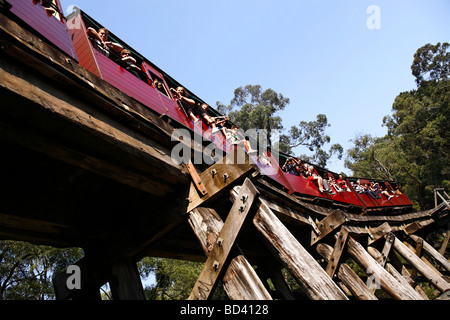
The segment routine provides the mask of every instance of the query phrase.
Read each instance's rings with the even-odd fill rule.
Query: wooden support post
[[[246,179],[240,191],[238,201],[235,201],[231,210],[219,235],[220,243],[216,242],[190,295],[189,300],[208,300],[212,294],[226,262],[247,216],[252,207],[258,192],[249,179]]]
[[[189,223],[194,232],[199,240],[204,251],[207,257],[213,249],[217,241],[218,236],[223,227],[224,224],[222,220],[215,210],[207,208],[196,208],[190,212],[189,217]]]
[[[350,291],[358,300],[378,300],[356,273],[345,263],[341,263],[337,275],[338,277]],[[317,251],[325,260],[329,261],[332,254],[333,249],[328,245],[323,243],[317,244]]]
[[[449,245],[450,235],[450,222],[447,226],[447,230],[444,241],[443,242],[442,246],[439,251],[439,253],[443,256],[444,256],[447,249],[448,243]]]
[[[327,274],[332,278],[337,270],[337,267],[339,263],[342,253],[345,247],[348,236],[348,232],[344,225],[341,229],[341,230],[337,236],[337,238],[335,246],[333,250],[329,259],[328,264],[326,270]]]
[[[446,292],[446,291],[450,290],[450,283],[447,282],[432,269],[428,266],[413,252],[404,244],[400,240],[396,238],[394,242],[394,249],[406,260],[414,267],[426,278],[435,286],[442,292]]]
[[[53,280],[53,284],[57,301],[58,300],[66,300],[70,299],[77,300],[101,300],[100,291],[100,279],[102,275],[99,270],[95,268],[95,264],[92,263],[85,257],[72,266],[74,271],[70,272],[64,272],[55,276]],[[72,276],[75,281],[79,281],[79,285],[78,288],[70,286]]]
[[[271,210],[269,207],[262,203],[253,221],[256,228],[263,236],[269,248],[275,253],[286,268],[297,281],[302,290],[309,299],[316,300],[347,300],[346,296],[336,284],[332,280],[317,262],[297,240],[281,222]]]
[[[245,257],[240,255],[232,259],[231,263],[223,280],[224,288],[230,299],[265,300],[271,299],[270,295],[256,274],[252,266],[247,261]],[[197,208],[190,212],[189,222],[201,244],[206,255],[209,256],[216,243],[220,244],[224,241],[218,237],[222,229],[224,224],[222,220],[218,215],[214,209],[206,208]],[[245,291],[241,286],[245,283],[246,285]]]
[[[369,276],[375,280],[375,283],[380,284],[381,288],[383,289],[395,299],[402,300],[421,300],[420,295],[415,292],[413,288],[404,285],[400,283],[389,273],[374,259],[371,256],[358,242],[351,237],[349,237],[347,248],[348,248],[348,252],[352,257]]]
[[[272,298],[257,275],[253,268],[243,256],[239,255],[232,260],[223,279],[225,291],[231,300],[272,300]]]
[[[343,224],[346,220],[346,219],[343,213],[339,210],[336,210],[318,223],[318,227],[320,235],[316,235],[318,234],[313,230],[310,232],[312,233],[311,238],[311,245],[313,245],[319,241]]]
[[[385,266],[394,241],[395,239],[395,235],[392,233],[388,233],[386,236],[386,241],[383,250],[382,250],[380,258],[378,259],[377,260],[382,267],[386,267]]]
[[[370,245],[374,242],[381,238],[393,230],[391,228],[388,222],[383,223],[383,224],[376,228],[372,229],[369,228],[370,233],[369,234],[370,237],[368,243]]]
[[[111,290],[112,295],[114,300],[146,300],[142,284],[137,267],[136,263],[129,259],[125,260],[121,260],[114,263],[111,270],[111,278],[109,282]]]
[[[450,262],[442,255],[430,245],[430,244],[419,237],[411,234],[411,238],[418,243],[422,242],[423,248],[424,251],[437,261],[449,272],[450,272]]]

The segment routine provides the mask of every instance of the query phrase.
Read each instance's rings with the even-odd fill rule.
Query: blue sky
[[[233,97],[234,90],[240,86],[260,84],[264,89],[271,88],[289,98],[292,103],[280,114],[286,129],[303,121],[314,121],[318,113],[326,114],[331,125],[328,131],[333,143],[340,143],[346,150],[353,145],[349,142],[358,133],[367,133],[377,137],[386,135],[386,129],[381,126],[383,117],[390,114],[395,97],[401,92],[415,89],[415,83],[410,69],[416,49],[428,43],[450,42],[450,0],[412,0],[330,0],[314,1],[292,0],[158,0],[132,0],[128,1],[106,0],[60,0],[67,15],[69,6],[76,5],[213,107],[217,100],[227,105]],[[366,11],[372,4],[380,9],[380,29],[369,29],[366,22],[372,15]],[[343,167],[343,162],[335,159],[327,165],[330,170],[351,173]],[[298,149],[297,154],[308,153],[307,149]]]

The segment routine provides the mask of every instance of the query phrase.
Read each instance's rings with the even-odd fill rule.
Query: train
[[[200,134],[205,139],[211,141],[227,155],[241,146],[230,140],[221,130],[214,130],[203,121],[194,119],[189,115],[189,110],[180,102],[173,89],[184,86],[149,60],[140,54],[108,29],[108,40],[123,49],[127,49],[133,58],[133,64],[139,70],[132,70],[120,63],[120,53],[112,50],[107,54],[101,50],[89,34],[88,30],[100,30],[105,27],[77,7],[66,18],[59,0],[2,0],[2,13],[59,50],[65,56],[142,104],[163,118],[169,119],[177,128],[184,128],[195,134]],[[265,178],[292,196],[331,208],[344,208],[348,211],[365,214],[382,211],[391,214],[402,214],[414,211],[412,203],[397,182],[353,177],[347,177],[340,181],[341,185],[330,183],[339,180],[339,175],[326,169],[313,165],[315,178],[305,175],[306,169],[295,172],[283,169],[291,156],[285,154],[275,157],[270,150],[263,154],[248,153],[261,172],[266,172]],[[372,194],[357,190],[362,186],[377,185],[383,193]],[[186,88],[188,97],[198,105],[206,103]],[[224,117],[211,106],[207,112],[214,117]],[[232,123],[228,120],[225,126],[229,128]],[[325,180],[326,190],[320,189]],[[304,162],[300,165],[311,166]]]

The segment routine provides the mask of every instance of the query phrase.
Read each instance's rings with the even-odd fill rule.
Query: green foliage
[[[54,299],[54,293],[52,281],[53,275],[62,272],[69,265],[74,263],[82,257],[82,253],[80,249],[59,249],[43,246],[37,246],[22,242],[6,241],[0,241],[0,300],[49,300]]]
[[[412,71],[418,85],[417,89],[401,93],[396,98],[392,108],[393,114],[384,118],[382,123],[388,128],[388,134],[384,137],[376,139],[367,135],[359,135],[353,141],[354,147],[348,151],[346,166],[353,171],[354,175],[368,177],[392,180],[397,180],[420,210],[425,210],[434,205],[433,196],[433,190],[438,187],[450,188],[450,133],[448,124],[450,123],[450,91],[449,70],[450,62],[449,43],[439,44],[434,46],[429,44],[417,50],[412,67]]]
[[[257,133],[261,130],[266,130],[269,135],[267,141],[268,147],[272,147],[272,140],[271,131],[277,130],[281,133],[284,129],[281,117],[275,114],[284,109],[290,103],[289,99],[271,89],[263,91],[260,85],[247,85],[245,88],[241,87],[237,88],[234,93],[235,97],[231,101],[230,105],[226,106],[217,101],[218,110],[222,113],[227,114],[232,122],[244,131],[251,129],[256,129]],[[318,114],[316,121],[301,121],[298,126],[291,127],[287,134],[280,134],[280,139],[278,148],[281,153],[292,154],[294,148],[303,147],[315,153],[311,158],[305,155],[299,156],[304,160],[313,162],[320,166],[326,166],[327,161],[334,155],[341,159],[343,152],[343,148],[338,144],[333,145],[328,152],[322,149],[323,146],[331,142],[331,138],[324,133],[330,125],[325,114]]]
[[[148,300],[186,300],[189,296],[200,273],[203,267],[203,263],[197,263],[185,261],[157,258],[144,258],[138,265],[140,273],[144,278],[154,274],[155,282],[145,287],[145,293]],[[215,298],[226,299],[226,294],[219,288],[215,294]]]

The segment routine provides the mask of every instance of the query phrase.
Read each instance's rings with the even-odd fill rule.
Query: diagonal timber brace
[[[239,192],[238,201],[235,201],[220,233],[218,237],[222,241],[217,241],[206,262],[199,277],[196,282],[188,300],[206,300],[210,298],[218,281],[238,236],[247,217],[253,206],[255,200],[259,193],[248,178],[247,178]]]

